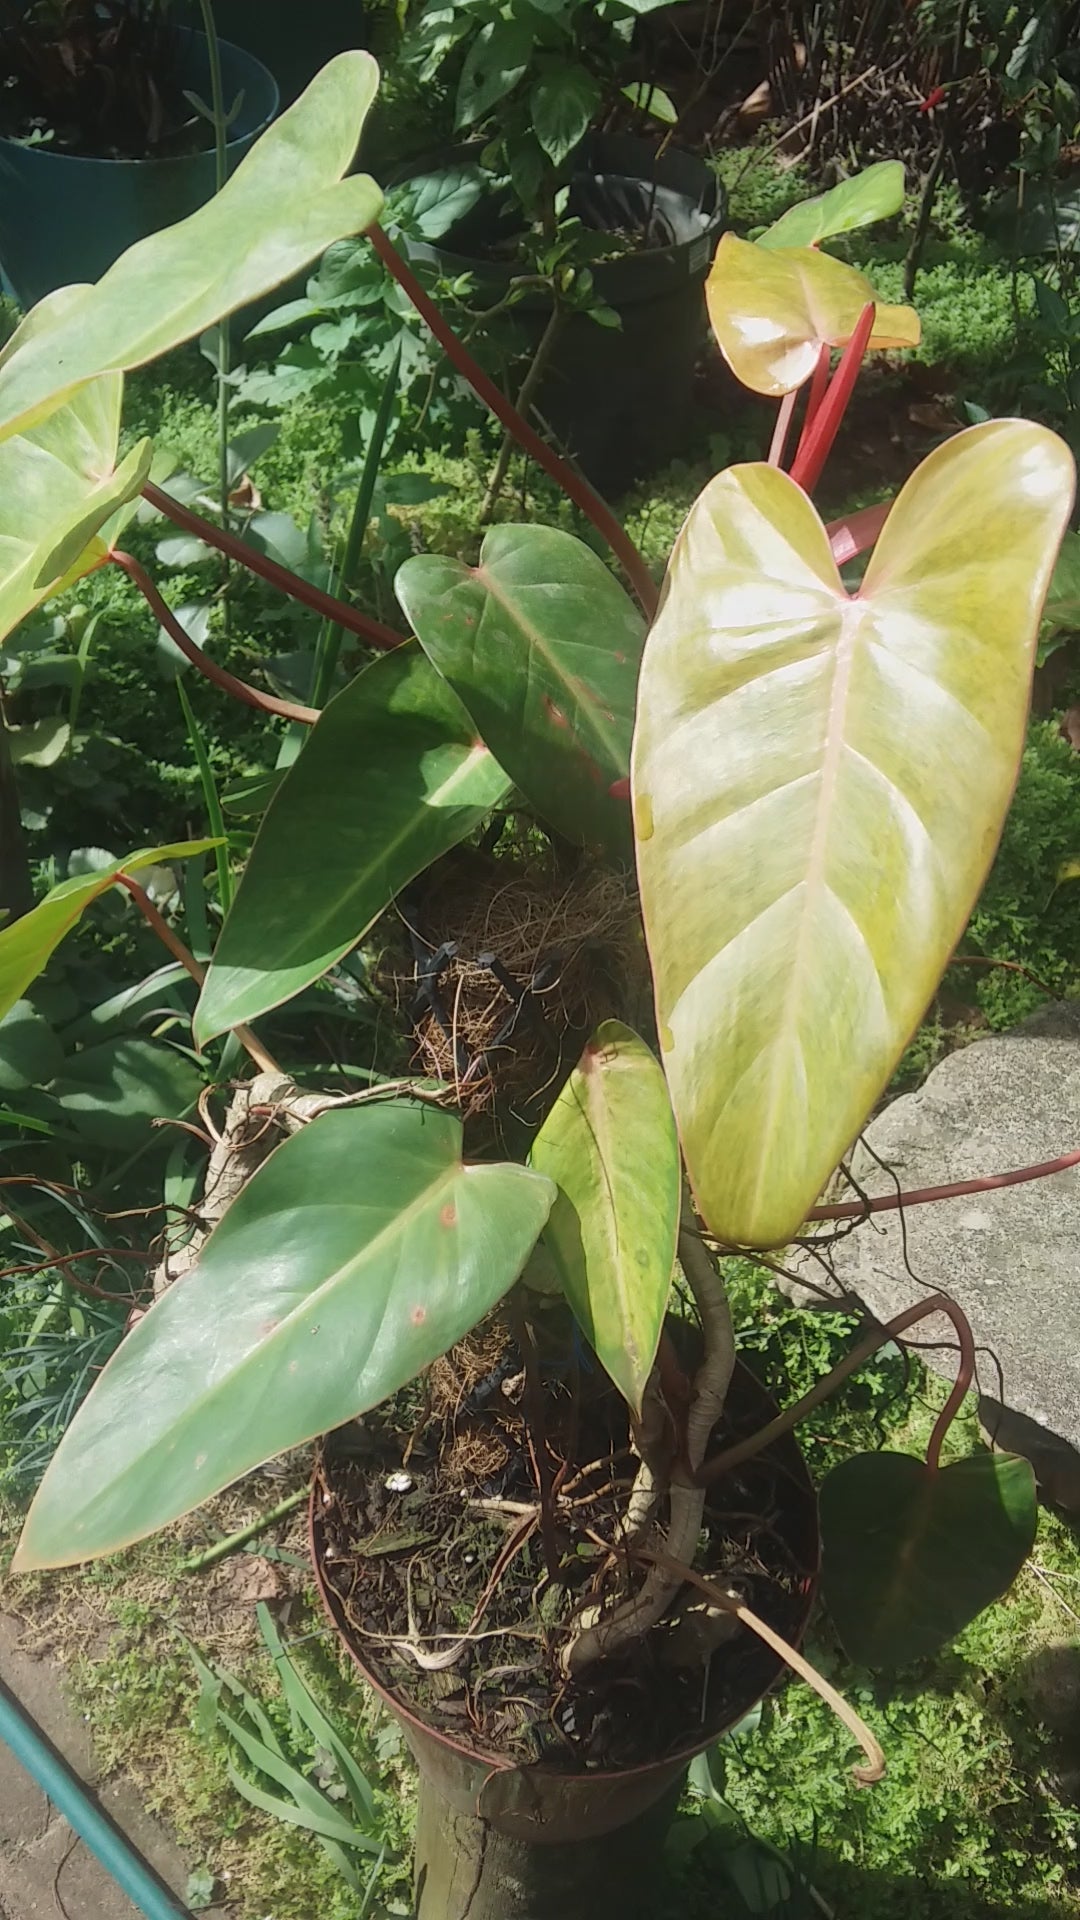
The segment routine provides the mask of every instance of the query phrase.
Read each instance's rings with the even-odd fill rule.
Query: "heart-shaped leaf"
[[[118,872],[130,873],[204,852],[219,844],[212,839],[193,842],[177,843],[151,850],[142,850],[88,873],[75,876],[53,888],[35,908],[9,927],[0,929],[0,1020],[15,1004],[35,977],[41,972],[58,945],[93,901],[115,884]]]
[[[865,306],[877,300],[870,282],[854,268],[810,247],[775,250],[728,235],[721,239],[706,286],[709,317],[719,346],[733,373],[744,386],[762,395],[778,397],[802,385],[813,374],[822,345],[839,348],[847,344]],[[878,304],[868,346],[872,349],[915,347],[920,341],[920,321],[913,308]]]
[[[368,175],[345,176],[353,162],[363,123],[378,88],[378,66],[368,53],[351,50],[331,61],[294,104],[260,137],[222,190],[189,218],[149,236],[126,251],[96,285],[63,290],[70,296],[59,309],[47,302],[32,310],[0,355],[0,438],[29,427],[80,385],[99,374],[137,367],[200,334],[227,314],[287,280],[339,238],[365,230],[379,215],[382,195]]]
[[[282,1003],[317,979],[356,943],[404,885],[473,830],[510,790],[508,778],[475,734],[465,710],[417,646],[410,644],[378,658],[328,704],[294,765],[275,790],[219,941],[197,1008],[194,1029],[199,1044]]]
[[[869,167],[824,193],[804,201],[788,210],[758,238],[756,244],[769,249],[811,247],[824,240],[891,216],[902,208],[904,196],[904,168],[900,161],[884,161]]]
[[[112,374],[84,385],[68,404],[28,431],[0,442],[0,640],[9,635],[34,608],[102,562],[109,549],[101,533],[122,504],[137,497],[150,472],[152,444],[144,439],[118,464],[122,376]]]
[[[853,1456],[828,1474],[820,1490],[824,1599],[848,1655],[860,1664],[873,1667],[906,1665],[935,1653],[1010,1587],[1033,1546],[1037,1521],[1037,1497],[1033,1470],[1027,1460],[1005,1454],[980,1453],[934,1471],[912,1456],[885,1452]]]
[[[599,1025],[534,1141],[529,1164],[552,1179],[558,1192],[544,1236],[574,1314],[609,1375],[637,1414],[657,1349],[674,1266],[681,1197],[681,1170],[678,1143],[664,1076],[655,1056],[632,1029],[615,1020]]]
[[[394,1392],[468,1331],[512,1286],[546,1220],[555,1191],[545,1177],[512,1164],[464,1165],[460,1121],[445,1111],[404,1102],[375,1103],[322,1114],[275,1150],[250,1180],[207,1241],[194,1271],[166,1293],[128,1333],[65,1435],[36,1496],[15,1558],[20,1569],[70,1564],[113,1551],[156,1530],[262,1462],[354,1417]]]
[[[691,511],[672,554],[661,610],[644,651],[632,778],[639,875],[664,1062],[691,1180],[703,1217],[725,1242],[781,1246],[796,1230],[883,1089],[965,924],[994,853],[1022,749],[1035,634],[1073,489],[1073,459],[1055,434],[1025,421],[995,421],[969,429],[929,455],[895,501],[857,594],[844,590],[816,509],[788,476],[765,464],[732,468],[711,481]]]
[[[628,770],[637,678],[645,630],[640,613],[598,556],[568,533],[544,527],[499,525],[486,536],[477,568],[431,554],[406,561],[395,578],[397,595],[427,655],[459,694],[484,740],[541,815],[573,842],[619,850],[629,847]]]

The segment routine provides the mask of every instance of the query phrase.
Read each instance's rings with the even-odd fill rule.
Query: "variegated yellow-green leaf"
[[[791,1237],[870,1111],[925,1009],[987,873],[1016,777],[1041,607],[1071,503],[1075,470],[1068,449],[1051,431],[1024,421],[993,421],[969,429],[929,455],[896,499],[857,594],[845,592],[815,508],[790,477],[767,465],[736,466],[713,480],[694,505],[673,552],[660,613],[645,648],[632,767],[638,865],[663,1057],[692,1186],[708,1226],[725,1241],[767,1247]]]
[[[9,927],[0,929],[0,1020],[14,1006],[30,983],[42,971],[57,946],[77,922],[86,908],[115,883],[118,873],[130,873],[207,851],[217,844],[212,839],[141,850],[97,870],[72,877],[52,889],[32,910]]]
[[[778,397],[802,385],[813,373],[822,344],[838,348],[846,345],[865,306],[876,299],[871,283],[854,268],[810,247],[771,249],[724,234],[705,288],[713,332],[732,371],[744,386],[763,395]],[[869,344],[870,349],[915,347],[920,341],[920,321],[913,308],[878,304]]]
[[[88,383],[57,410],[28,431],[0,442],[0,640],[12,631],[35,607],[100,563],[109,551],[101,532],[121,504],[137,497],[149,474],[152,444],[144,439],[117,465],[122,376],[116,373]]]
[[[355,50],[339,55],[316,76],[299,100],[260,137],[224,188],[194,215],[130,247],[96,285],[79,288],[60,311],[32,311],[0,356],[0,439],[41,419],[67,394],[98,374],[137,367],[204,331],[232,311],[282,283],[322,253],[334,240],[363,231],[379,216],[382,192],[367,175],[345,176],[354,159],[363,122],[377,90],[379,69],[369,54]]]
[[[544,1236],[572,1310],[607,1372],[637,1414],[657,1349],[674,1266],[681,1197],[681,1172],[678,1142],[663,1072],[653,1053],[631,1028],[610,1020],[597,1029],[534,1142],[529,1163],[556,1183],[557,1195]]]

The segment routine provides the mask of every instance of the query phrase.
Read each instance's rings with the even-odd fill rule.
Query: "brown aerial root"
[[[406,916],[397,952],[384,955],[382,980],[415,1038],[414,1064],[423,1074],[451,1083],[464,1113],[488,1111],[498,1102],[540,1103],[548,1087],[554,1089],[597,1023],[629,1005],[647,978],[641,922],[631,876],[586,863],[571,867],[552,854],[490,856],[461,849],[438,865],[412,917]],[[453,949],[425,982],[421,977],[422,958],[435,955],[446,945]]]

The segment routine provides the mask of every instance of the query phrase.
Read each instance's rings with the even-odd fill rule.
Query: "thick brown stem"
[[[705,1354],[695,1377],[686,1426],[686,1470],[679,1470],[668,1488],[669,1518],[664,1552],[668,1564],[691,1561],[696,1550],[704,1511],[705,1488],[696,1481],[711,1431],[723,1410],[735,1362],[735,1341],[729,1303],[723,1281],[692,1223],[689,1208],[678,1241],[678,1258],[701,1315]],[[658,1559],[638,1592],[607,1616],[595,1617],[592,1610],[582,1616],[582,1630],[566,1649],[562,1658],[568,1671],[578,1672],[600,1658],[610,1656],[645,1633],[663,1614],[682,1583]]]

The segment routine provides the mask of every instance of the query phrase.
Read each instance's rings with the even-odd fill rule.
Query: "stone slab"
[[[978,1345],[979,1388],[987,1398],[984,1424],[994,1432],[994,1401],[1066,1443],[1065,1469],[1080,1483],[1080,1335],[1080,1172],[1080,1167],[1030,1183],[905,1209],[906,1245],[898,1214],[879,1213],[833,1247],[831,1256],[840,1287],[859,1297],[883,1322],[936,1289],[953,1295],[968,1316]],[[867,1128],[867,1142],[907,1190],[979,1177],[1046,1161],[1080,1147],[1080,1001],[1053,1004],[1008,1033],[982,1038],[945,1058],[917,1091],[890,1104]],[[955,1376],[955,1335],[941,1315],[911,1331],[913,1339],[944,1343],[922,1356],[949,1379]],[[871,1195],[895,1191],[895,1182],[861,1146],[852,1154],[853,1177]]]

